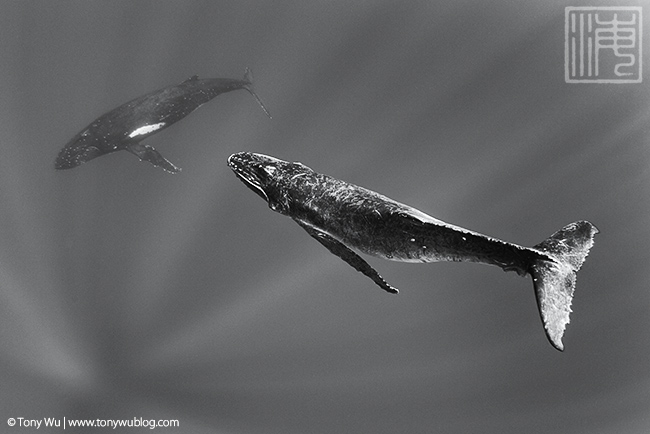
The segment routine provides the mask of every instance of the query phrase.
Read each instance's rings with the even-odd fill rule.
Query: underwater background
[[[155,431],[187,433],[491,433],[640,434],[650,432],[650,75],[641,84],[569,84],[564,81],[564,6],[618,6],[603,2],[515,1],[154,1],[130,0],[6,1],[1,1],[0,28],[0,433],[36,432],[35,428],[8,426],[8,419],[176,419],[181,426]],[[601,230],[579,276],[562,354],[546,342],[530,278],[471,263],[407,264],[365,257],[401,294],[389,295],[321,246],[291,220],[272,211],[233,175],[225,159],[239,150],[257,152],[308,165],[315,170],[376,191],[451,223],[522,245],[533,246],[573,220],[589,220]],[[67,141],[97,117],[128,100],[192,76],[241,78],[247,66],[254,72],[256,90],[274,117],[270,120],[245,90],[222,94],[185,119],[145,141],[184,171],[173,176],[122,151],[66,171],[54,171],[54,158]],[[644,32],[650,32],[650,8],[645,8]],[[141,428],[117,428],[115,432],[144,432]],[[642,54],[650,61],[646,37]]]

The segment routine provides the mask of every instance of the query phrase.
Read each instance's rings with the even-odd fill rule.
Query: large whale
[[[444,222],[415,209],[372,191],[316,172],[301,163],[285,161],[259,154],[243,152],[231,155],[227,163],[241,181],[266,201],[272,210],[290,217],[331,252],[371,279],[386,291],[397,294],[398,290],[390,285],[364,260],[353,249],[366,254],[396,261],[414,262],[465,261],[494,265],[506,271],[514,271],[521,275],[531,275],[540,313],[548,339],[556,349],[563,350],[562,338],[569,319],[570,307],[574,292],[576,276],[592,245],[597,228],[588,221],[577,221],[566,226],[532,248],[516,245]]]
[[[200,79],[196,75],[178,84],[160,89],[134,99],[102,115],[72,138],[60,151],[55,163],[55,169],[71,169],[99,156],[121,150],[127,150],[141,159],[172,173],[176,173],[181,170],[166,159],[150,145],[142,144],[141,141],[179,121],[207,102],[221,94],[240,89],[245,89],[254,96],[266,114],[271,117],[262,102],[254,91],[251,72],[247,67],[243,79],[216,78],[212,79]]]

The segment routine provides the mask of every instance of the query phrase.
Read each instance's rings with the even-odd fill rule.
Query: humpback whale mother
[[[548,339],[556,349],[563,350],[562,338],[569,319],[570,307],[574,292],[576,275],[591,248],[597,228],[587,221],[577,221],[566,226],[532,248],[525,247],[503,241],[447,223],[377,193],[316,172],[301,163],[293,163],[255,153],[237,153],[229,157],[228,164],[237,176],[252,190],[268,202],[270,209],[290,217],[331,252],[371,279],[387,292],[398,293],[371,266],[351,249],[390,260],[411,262],[466,261],[495,265],[506,271],[514,271],[521,275],[531,274],[540,313]]]
[[[55,169],[71,169],[99,156],[121,150],[127,150],[141,159],[172,173],[176,173],[181,170],[166,159],[150,145],[139,143],[144,139],[166,128],[185,117],[204,104],[220,94],[240,89],[245,89],[254,96],[266,114],[271,117],[254,90],[251,71],[247,68],[243,80],[225,78],[203,79],[194,76],[177,85],[165,87],[134,99],[118,107],[99,117],[70,140],[59,153],[55,163]]]

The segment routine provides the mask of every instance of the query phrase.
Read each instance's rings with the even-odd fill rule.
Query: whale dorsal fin
[[[199,79],[198,75],[194,75],[190,77],[182,82],[182,83],[186,83],[196,81]]]

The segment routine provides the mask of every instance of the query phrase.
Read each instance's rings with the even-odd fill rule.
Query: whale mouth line
[[[235,171],[236,176],[241,180],[255,192],[268,202],[269,199],[265,192],[258,183],[253,180],[249,179],[246,174]]]
[[[238,178],[253,191],[268,202],[269,198],[263,188],[258,176],[255,174],[250,162],[245,161],[236,154],[233,154],[228,160],[228,164]]]

